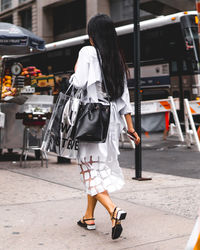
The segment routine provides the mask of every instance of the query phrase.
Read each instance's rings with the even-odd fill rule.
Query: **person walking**
[[[77,88],[83,88],[83,103],[94,102],[108,103],[108,97],[105,90],[104,84],[106,84],[110,101],[110,118],[108,131],[105,143],[95,143],[79,142],[78,162],[80,167],[80,172],[81,178],[84,184],[87,195],[87,208],[83,218],[77,222],[78,225],[87,229],[92,230],[96,229],[95,222],[94,213],[97,201],[101,203],[106,209],[110,216],[112,224],[112,239],[116,239],[120,237],[123,229],[121,223],[126,217],[126,212],[114,204],[110,197],[109,193],[120,190],[124,184],[123,174],[118,162],[119,148],[119,139],[120,133],[125,126],[123,116],[125,116],[128,131],[135,139],[136,144],[140,144],[140,139],[133,126],[131,115],[132,109],[130,103],[130,99],[127,84],[127,68],[119,48],[115,28],[111,18],[104,14],[97,14],[89,20],[87,29],[91,46],[84,46],[79,52],[78,59],[74,69],[75,73],[71,77],[69,81]],[[102,81],[102,74],[100,64],[101,64],[105,82]]]

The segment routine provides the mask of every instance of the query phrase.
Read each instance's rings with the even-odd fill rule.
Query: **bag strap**
[[[67,94],[73,85],[72,82],[67,89],[65,93],[65,96]]]
[[[64,94],[67,95],[70,89],[72,88],[72,92],[70,94],[71,97],[74,97],[80,99],[82,98],[82,91],[83,93],[82,89],[77,89],[75,93],[75,86],[74,88],[73,83],[71,83]]]
[[[110,97],[107,87],[105,77],[103,72],[102,63],[102,62],[99,50],[96,48],[97,54],[97,56],[99,61],[101,72],[102,78],[102,82],[104,86],[108,97],[108,101],[110,102]]]

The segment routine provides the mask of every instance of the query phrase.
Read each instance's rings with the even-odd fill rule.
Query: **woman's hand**
[[[132,118],[130,113],[126,113],[128,114],[125,114],[125,119],[127,124],[128,132],[134,137],[134,141],[137,146],[140,142],[140,138],[137,133],[133,127]]]
[[[137,133],[134,129],[135,128],[131,128],[127,130],[129,131],[128,132],[133,135],[133,137],[136,139],[134,141],[137,146],[140,142],[140,138]]]

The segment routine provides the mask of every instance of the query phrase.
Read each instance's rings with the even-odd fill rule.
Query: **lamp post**
[[[141,93],[140,68],[140,0],[133,0],[133,6],[134,34],[134,56],[133,54],[134,70],[135,90],[135,129],[137,132],[140,138],[141,138]],[[136,145],[135,154],[135,178],[132,178],[140,181],[147,180],[151,180],[151,178],[142,178],[142,139],[140,145]]]

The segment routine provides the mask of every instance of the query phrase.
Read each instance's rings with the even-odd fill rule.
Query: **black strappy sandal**
[[[113,240],[119,238],[123,230],[123,229],[121,225],[121,220],[124,220],[126,217],[127,213],[124,211],[120,209],[117,211],[116,216],[115,218],[114,216],[115,212],[117,209],[117,207],[115,207],[111,220],[114,219],[115,221],[115,225],[116,226],[112,227],[112,238]]]
[[[95,230],[96,229],[96,225],[94,223],[92,224],[87,224],[86,221],[93,220],[95,220],[95,218],[85,219],[83,217],[83,223],[80,219],[77,223],[78,225],[88,230]]]

